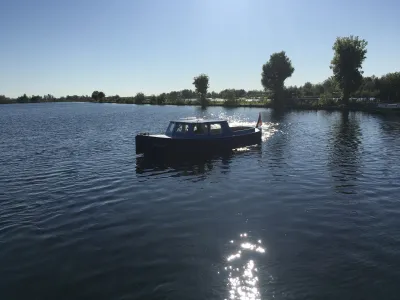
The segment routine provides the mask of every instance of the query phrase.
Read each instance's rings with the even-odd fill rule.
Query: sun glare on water
[[[226,265],[223,271],[227,276],[227,283],[229,290],[229,299],[250,300],[257,300],[261,299],[259,287],[259,271],[256,264],[257,256],[265,254],[266,251],[262,244],[261,239],[253,243],[246,233],[241,233],[238,241],[231,240],[230,243],[235,249],[235,251],[226,257]]]
[[[221,113],[217,115],[212,115],[213,118],[227,120],[230,126],[246,126],[255,127],[257,122],[257,120],[251,121],[249,121],[249,119],[244,117],[240,115],[228,115],[224,113]],[[261,125],[262,133],[262,141],[264,142],[268,140],[270,138],[278,131],[277,126],[278,128],[279,123],[268,122],[264,120],[262,120],[262,127]]]

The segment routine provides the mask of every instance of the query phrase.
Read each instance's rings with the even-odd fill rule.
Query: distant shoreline
[[[396,108],[384,108],[380,107],[376,104],[355,103],[347,107],[336,105],[301,104],[293,105],[286,105],[285,111],[297,110],[302,111],[356,111],[381,114],[400,114],[400,107]],[[101,102],[91,101],[50,101],[34,102],[22,103],[11,101],[9,102],[0,102],[0,104],[29,104],[52,103],[81,103],[104,104],[116,104],[135,105],[142,106],[140,105],[163,106],[195,106],[199,108],[200,104],[192,102],[176,103],[169,103],[167,102],[163,104],[145,103],[140,104],[132,103],[121,103],[113,101],[105,101]],[[267,108],[274,109],[270,103],[260,102],[246,102],[242,101],[238,103],[232,103],[228,105],[221,101],[212,101],[207,105],[210,107],[239,108],[241,107],[256,108]]]

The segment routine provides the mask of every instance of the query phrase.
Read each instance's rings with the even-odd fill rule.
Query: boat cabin
[[[218,137],[231,135],[231,130],[229,126],[227,121],[223,120],[201,120],[196,119],[192,120],[187,120],[171,121],[166,131],[165,135],[170,137],[187,138]]]

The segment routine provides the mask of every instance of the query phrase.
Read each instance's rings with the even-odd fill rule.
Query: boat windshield
[[[175,122],[170,122],[170,123],[166,131],[166,135],[171,135],[175,124]]]

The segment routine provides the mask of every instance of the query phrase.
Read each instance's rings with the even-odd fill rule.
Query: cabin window
[[[187,124],[177,124],[175,131],[178,134],[185,134],[187,133],[189,128]]]
[[[196,135],[204,135],[208,134],[208,124],[195,124],[193,128],[193,133]]]
[[[210,134],[213,135],[218,135],[222,133],[222,129],[221,124],[217,123],[218,124],[211,124],[210,130]]]

